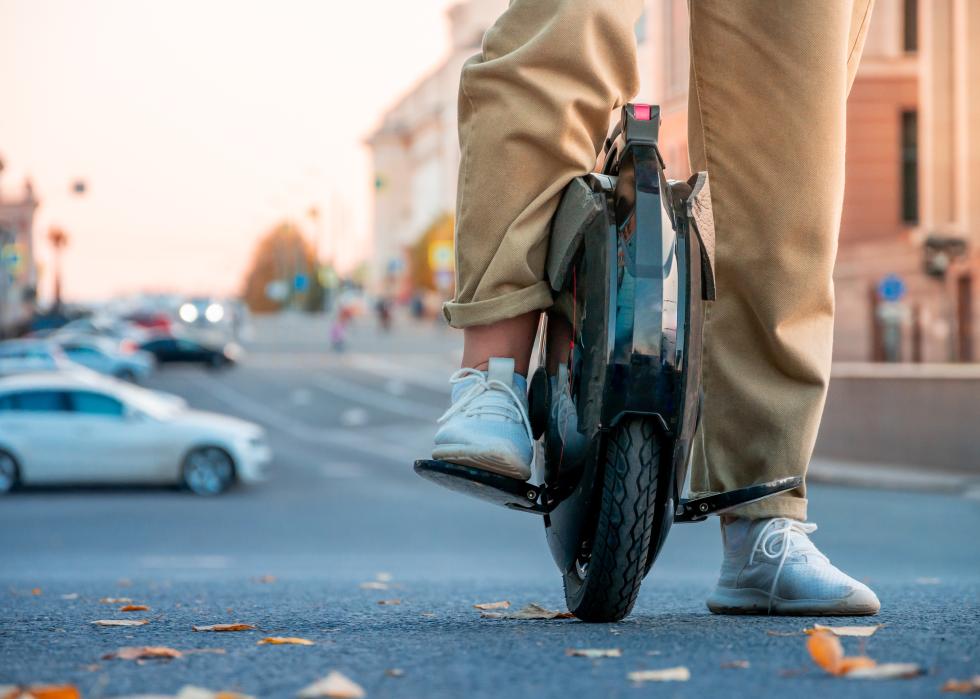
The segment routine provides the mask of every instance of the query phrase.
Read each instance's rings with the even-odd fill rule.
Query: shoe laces
[[[778,564],[769,593],[768,612],[771,613],[772,603],[775,596],[779,578],[785,563],[790,554],[794,552],[814,550],[812,545],[807,536],[817,530],[817,525],[813,523],[807,523],[785,518],[772,518],[760,531],[754,540],[748,563],[750,566],[754,561],[757,553],[770,560],[778,560]]]
[[[472,384],[436,422],[442,424],[458,413],[468,417],[479,417],[485,415],[493,415],[503,417],[523,424],[530,441],[534,441],[531,425],[518,394],[508,383],[495,379],[491,379],[482,371],[472,368],[461,368],[450,377],[450,384],[454,385],[471,380]],[[493,389],[498,389],[510,397],[513,402],[487,401],[477,402],[477,398]]]

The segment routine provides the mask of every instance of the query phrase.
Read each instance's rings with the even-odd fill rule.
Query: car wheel
[[[0,495],[10,492],[19,482],[19,470],[17,462],[12,455],[5,451],[0,450]]]
[[[234,480],[235,470],[233,459],[225,450],[217,447],[200,447],[192,450],[185,457],[182,468],[182,475],[183,483],[188,489],[196,494],[208,496],[218,495],[228,489]]]

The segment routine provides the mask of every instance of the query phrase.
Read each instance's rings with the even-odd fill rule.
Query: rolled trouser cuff
[[[552,292],[549,284],[543,280],[532,286],[507,293],[497,297],[473,302],[460,302],[452,301],[444,304],[443,312],[450,325],[455,328],[464,328],[472,326],[486,325],[516,317],[537,310],[549,309],[553,302]]]
[[[762,500],[741,506],[725,513],[725,515],[750,519],[764,519],[776,517],[783,517],[806,522],[807,514],[807,498],[786,494],[778,494]],[[711,493],[695,494],[690,497],[697,497],[710,494]]]

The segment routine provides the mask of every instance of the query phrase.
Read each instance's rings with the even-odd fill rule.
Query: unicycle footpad
[[[768,497],[794,489],[803,485],[804,479],[800,476],[794,476],[761,483],[743,488],[694,499],[681,501],[674,518],[674,523],[696,522],[704,520],[709,516],[721,514],[738,507],[761,500]]]
[[[415,461],[414,470],[418,475],[450,490],[512,509],[543,515],[550,511],[540,504],[543,489],[527,482],[467,466],[439,460],[424,459]]]

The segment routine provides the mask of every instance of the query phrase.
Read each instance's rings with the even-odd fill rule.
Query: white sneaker
[[[490,358],[487,372],[469,368],[460,369],[452,375],[452,407],[437,421],[442,425],[436,433],[432,458],[464,465],[527,481],[531,476],[532,444],[533,440],[529,421],[525,378],[514,372],[514,359]]]
[[[817,525],[784,518],[750,520],[743,518],[724,518],[722,526],[725,553],[718,584],[707,600],[707,607],[715,614],[835,615],[874,615],[880,610],[880,602],[872,590],[833,566],[809,539],[808,535],[817,529]]]

